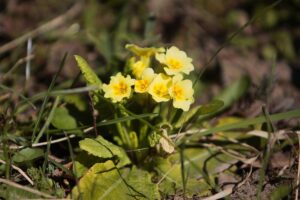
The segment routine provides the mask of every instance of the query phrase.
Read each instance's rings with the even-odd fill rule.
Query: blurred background
[[[85,1],[63,0],[0,0],[0,74],[2,83],[26,94],[28,96],[46,90],[58,68],[64,53],[69,52],[67,62],[59,78],[61,88],[66,87],[77,78],[79,72],[72,56],[77,54],[87,59],[104,82],[108,81],[109,76],[124,68],[125,60],[129,55],[124,46],[128,43],[132,43],[142,46],[176,46],[185,51],[193,58],[193,62],[198,73],[204,72],[200,79],[200,85],[198,89],[198,103],[203,103],[208,101],[233,82],[245,75],[250,78],[251,84],[246,96],[226,112],[244,117],[253,117],[261,114],[261,104],[267,104],[271,113],[279,112],[298,108],[300,104],[300,59],[299,55],[300,47],[300,0],[279,1],[265,0],[161,0],[89,0]]]

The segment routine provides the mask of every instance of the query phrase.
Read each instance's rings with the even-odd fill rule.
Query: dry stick
[[[50,195],[43,192],[41,192],[37,190],[24,186],[21,185],[6,179],[0,178],[0,183],[2,183],[12,186],[12,187],[20,189],[34,194],[45,197],[46,198],[56,199],[55,198],[55,197]]]
[[[57,17],[46,23],[31,31],[0,47],[0,54],[2,54],[16,47],[24,42],[25,42],[30,38],[34,38],[38,36],[54,29],[57,28],[62,25],[67,21],[75,17],[75,16],[79,14],[83,7],[81,2],[79,2],[72,7],[64,14]]]
[[[11,164],[12,168],[18,171],[31,185],[34,185],[34,183],[23,170],[16,166]],[[0,159],[0,163],[5,164],[7,164],[4,160]]]
[[[295,196],[295,200],[298,200],[299,193],[299,189],[300,175],[300,131],[296,131],[296,133],[298,136],[299,144],[299,148],[298,153],[299,151],[298,156],[298,167],[297,176],[296,185]]]

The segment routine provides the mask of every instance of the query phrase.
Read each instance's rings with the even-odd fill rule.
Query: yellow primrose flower
[[[150,85],[150,84],[154,78],[155,76],[154,70],[151,68],[146,68],[142,74],[141,79],[142,80],[136,80],[135,83],[135,89],[134,87],[135,92],[139,93],[143,93],[147,92]]]
[[[165,102],[171,99],[170,98],[170,97],[168,89],[169,89],[171,82],[171,78],[161,73],[157,75],[152,82],[149,87],[148,92],[156,102]]]
[[[169,90],[170,95],[173,100],[173,105],[175,108],[179,108],[185,111],[188,111],[190,107],[190,106],[194,101],[193,95],[194,93],[192,81],[188,80],[182,80],[183,78],[181,74],[177,74],[179,75],[174,76],[172,80],[172,85]]]
[[[146,48],[140,47],[136,45],[132,44],[128,44],[124,47],[129,50],[138,56],[143,57],[149,57],[156,54],[157,53],[162,53],[166,50],[163,48],[148,47]]]
[[[192,59],[188,57],[184,51],[180,51],[177,47],[173,46],[167,50],[165,54],[160,53],[156,53],[156,59],[162,64],[166,65],[164,68],[165,72],[169,75],[175,75],[179,73],[183,73],[188,74],[193,70],[194,70],[194,67],[192,63]]]
[[[121,101],[124,98],[129,98],[131,94],[131,86],[134,85],[134,79],[132,79],[128,74],[125,78],[121,73],[119,73],[115,76],[112,76],[109,84],[103,84],[103,90],[105,93],[104,97],[107,98],[111,98],[114,103],[117,102]]]
[[[134,62],[131,66],[132,73],[136,78],[140,79],[144,70],[149,66],[150,60],[148,57],[140,57],[142,58],[138,61]]]

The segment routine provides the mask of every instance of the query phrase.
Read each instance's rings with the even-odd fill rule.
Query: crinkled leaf
[[[99,136],[95,139],[86,138],[86,139],[80,141],[79,144],[80,148],[97,157],[105,159],[117,159],[118,167],[124,166],[125,165],[130,164],[130,161],[125,151],[121,148],[106,140],[101,136]]]
[[[129,168],[117,169],[112,161],[108,161],[104,163],[98,163],[88,170],[88,171],[81,179],[79,183],[78,187],[73,188],[72,193],[72,199],[83,199],[88,200],[99,199],[112,200],[119,199],[117,200],[138,199],[159,199],[158,189],[157,185],[151,182],[151,178],[149,174],[145,171],[140,170],[134,167],[130,172]]]
[[[77,123],[75,118],[69,114],[69,111],[64,107],[59,107],[55,109],[53,117],[51,123],[55,128],[65,130],[77,128]]]
[[[86,60],[81,57],[77,55],[75,55],[75,59],[81,71],[84,76],[85,79],[88,85],[95,85],[100,87],[101,86],[101,82],[97,75],[95,73],[86,61]]]
[[[92,85],[99,86],[99,90],[94,90],[96,91],[92,92],[93,98],[93,103],[95,104],[99,102],[99,98],[97,95],[99,94],[102,83],[101,81],[96,74],[89,65],[86,61],[86,60],[81,57],[77,55],[75,55],[75,59],[84,77],[86,82],[88,85]]]
[[[44,156],[44,153],[42,149],[34,148],[25,148],[16,153],[13,157],[13,161],[16,162],[20,163],[34,160],[43,156]]]

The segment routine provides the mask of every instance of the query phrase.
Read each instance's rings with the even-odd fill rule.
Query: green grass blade
[[[247,119],[241,122],[229,124],[223,126],[217,127],[212,128],[202,132],[196,133],[195,134],[188,137],[184,140],[191,140],[199,138],[199,137],[212,134],[216,132],[225,131],[243,128],[249,127],[249,126],[263,123],[267,121],[267,120],[264,115],[259,117],[251,119]],[[300,109],[295,110],[291,111],[275,114],[269,116],[271,121],[277,121],[292,118],[300,117]]]
[[[35,139],[33,143],[33,144],[38,143],[40,139],[49,126],[51,122],[54,115],[54,112],[58,105],[60,101],[60,100],[59,96],[58,96],[55,101],[53,105],[49,115],[45,123]]]
[[[131,120],[139,120],[143,118],[149,117],[153,117],[159,115],[156,113],[146,113],[148,114],[143,114],[131,116],[127,116],[114,119],[113,120],[103,121],[96,124],[98,126],[96,127],[110,125],[122,122],[125,122]]]
[[[45,97],[38,116],[37,121],[35,124],[32,136],[32,142],[38,141],[35,137],[39,126],[41,122],[44,111],[46,107],[46,105],[49,99],[50,94],[54,86],[58,76],[62,70],[62,69],[65,64],[66,59],[67,57],[67,53],[66,53],[63,58],[60,64],[59,70],[57,72],[53,78],[48,89],[47,93]]]

